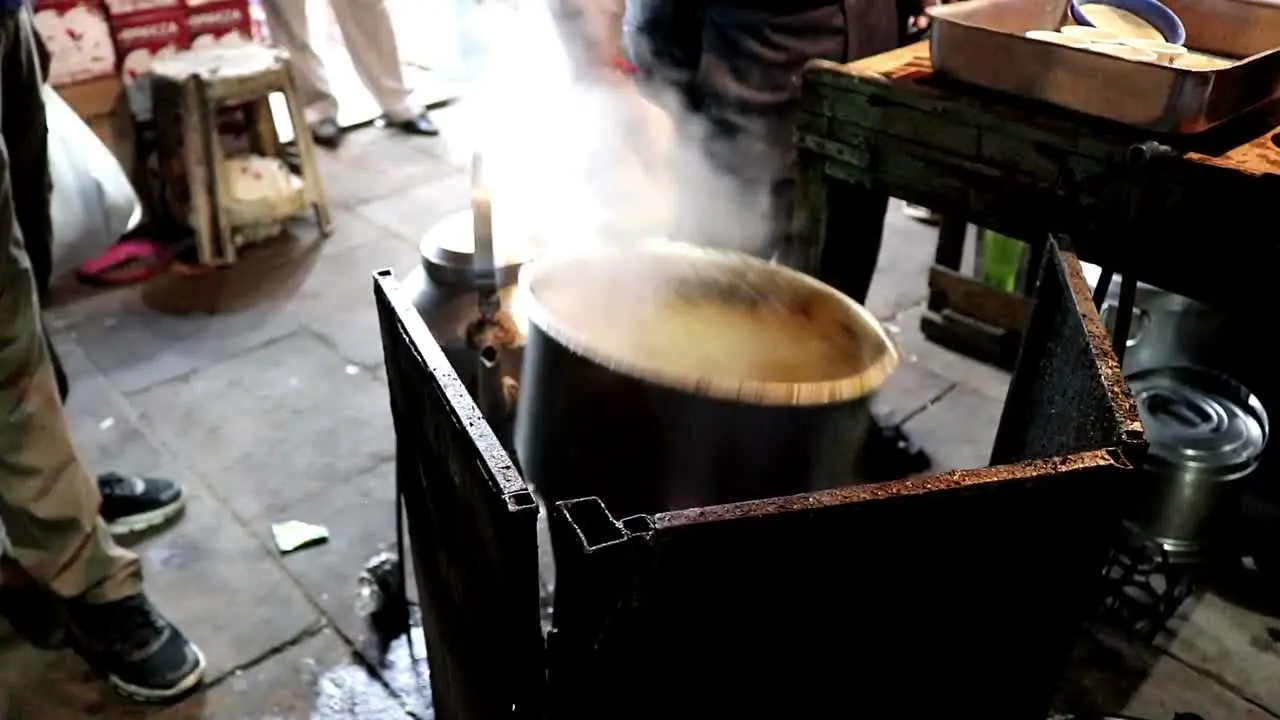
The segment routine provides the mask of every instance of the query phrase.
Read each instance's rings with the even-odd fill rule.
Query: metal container
[[[525,336],[522,321],[515,307],[515,291],[520,269],[528,257],[528,246],[506,234],[494,246],[493,270],[485,271],[477,262],[475,252],[474,213],[468,210],[447,217],[429,230],[420,241],[421,264],[408,274],[402,286],[473,397],[479,399],[485,384],[499,383],[498,394],[511,403],[518,382]],[[497,287],[497,305],[492,323],[482,322],[482,295],[490,287]],[[481,405],[492,420],[492,401]]]
[[[1231,327],[1228,315],[1204,304],[1144,283],[1138,283],[1133,313],[1124,361],[1124,373],[1131,374],[1154,368],[1174,366],[1190,366],[1221,368],[1232,360],[1229,356]],[[1121,277],[1117,274],[1112,280],[1099,314],[1108,331],[1113,331],[1119,304]],[[1081,263],[1091,291],[1095,289],[1100,275],[1098,266]]]
[[[929,51],[936,74],[1149,130],[1173,133],[1198,133],[1280,96],[1280,4],[1255,0],[1168,0],[1165,4],[1184,21],[1187,32],[1186,47],[1232,61],[1223,67],[1210,70],[1187,69],[1162,64],[1130,61],[1095,52],[1025,38],[1026,31],[1056,29],[1066,21],[1067,0],[972,0],[928,8],[933,20]]]
[[[1127,524],[1141,536],[1162,545],[1172,562],[1194,562],[1201,559],[1239,508],[1240,481],[1256,468],[1270,432],[1267,415],[1258,399],[1235,381],[1210,371],[1187,367],[1145,370],[1129,377],[1129,385],[1137,403],[1150,446],[1145,466],[1147,486]]]
[[[544,503],[597,496],[619,517],[785,495],[851,483],[868,422],[871,396],[896,367],[899,356],[882,327],[862,306],[806,275],[746,256],[666,242],[621,249],[600,249],[531,263],[521,278],[521,300],[530,321],[516,429],[516,445],[525,477]]]

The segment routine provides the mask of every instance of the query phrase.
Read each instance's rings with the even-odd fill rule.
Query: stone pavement
[[[0,720],[54,720],[80,717],[245,720],[431,718],[422,665],[414,666],[402,644],[384,660],[365,652],[367,636],[352,607],[354,580],[363,562],[393,537],[393,439],[369,272],[384,266],[406,271],[416,263],[415,236],[466,202],[467,114],[461,105],[438,113],[444,138],[408,138],[374,128],[359,131],[338,152],[322,153],[321,161],[336,215],[336,234],[321,243],[308,223],[297,222],[292,235],[250,252],[236,268],[199,278],[164,277],[139,288],[94,293],[65,284],[49,321],[73,382],[69,411],[76,440],[93,468],[168,475],[186,482],[191,505],[176,526],[137,541],[154,600],[204,648],[210,663],[210,688],[176,707],[154,710],[135,708],[113,696],[71,653],[37,653],[7,634],[0,637]],[[1096,643],[1084,646],[1084,665],[1106,672],[1075,673],[1080,701],[1165,719],[1175,710],[1199,711],[1209,718],[1274,717],[1262,707],[1280,708],[1280,655],[1268,634],[1269,622],[1211,597],[1194,603],[1169,656]],[[946,468],[985,465],[1006,382],[1005,374],[926,344],[917,329],[934,232],[903,217],[895,205],[869,306],[895,331],[907,361],[880,398],[881,409],[901,420]],[[333,534],[330,543],[281,558],[269,541],[269,523],[287,518],[322,524]]]

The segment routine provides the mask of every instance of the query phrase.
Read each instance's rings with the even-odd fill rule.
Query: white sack
[[[47,86],[43,89],[48,129],[49,157],[52,184],[53,268],[55,277],[100,254],[141,221],[142,207],[134,188],[114,155],[54,90]]]

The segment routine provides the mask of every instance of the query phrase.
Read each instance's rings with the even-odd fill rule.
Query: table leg
[[[827,241],[828,225],[827,180],[825,170],[825,156],[801,150],[799,154],[800,171],[797,179],[796,204],[789,241],[781,259],[787,266],[816,277],[820,268],[822,254]]]
[[[939,227],[938,243],[935,253],[935,264],[956,271],[961,269],[964,247],[969,225],[965,220],[949,216],[944,216]]]

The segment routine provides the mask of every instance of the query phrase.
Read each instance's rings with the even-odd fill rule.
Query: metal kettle
[[[495,244],[491,197],[484,181],[480,155],[473,158],[470,210],[449,215],[426,232],[419,243],[421,264],[410,272],[402,284],[427,326],[485,416],[495,428],[508,425],[513,415],[527,328],[514,305],[516,285],[521,267],[528,261],[529,244],[507,236]]]

